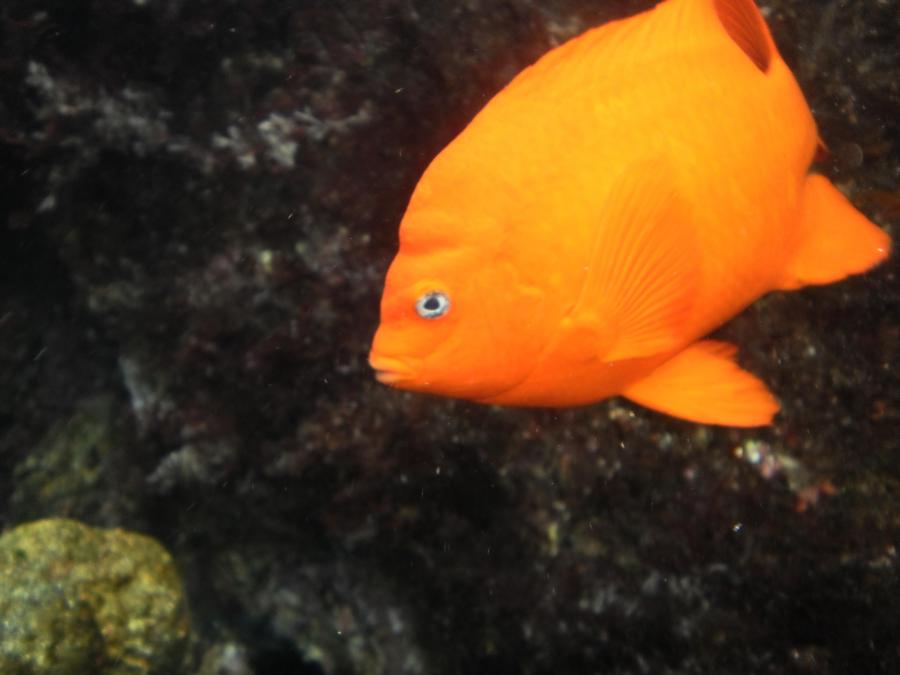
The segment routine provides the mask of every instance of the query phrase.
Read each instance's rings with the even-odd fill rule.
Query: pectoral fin
[[[683,338],[681,328],[689,314],[695,294],[698,267],[696,250],[688,210],[677,193],[670,168],[662,161],[637,162],[622,173],[606,200],[608,206],[598,224],[581,292],[571,312],[573,319],[591,314],[604,324],[602,333],[611,338],[604,341],[603,359],[611,361],[663,353],[675,349]]]
[[[733,358],[737,350],[733,345],[716,341],[706,340],[691,345],[661,365],[644,378],[629,386],[622,395],[646,407],[675,416],[702,423],[741,427],[768,425],[779,408],[777,401],[760,380],[737,365]]]

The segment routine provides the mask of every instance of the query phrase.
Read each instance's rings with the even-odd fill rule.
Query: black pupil
[[[427,311],[432,312],[439,310],[441,305],[440,302],[439,297],[434,295],[427,298],[426,299],[423,306]]]

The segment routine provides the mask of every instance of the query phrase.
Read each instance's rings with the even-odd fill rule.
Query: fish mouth
[[[406,361],[396,358],[380,356],[371,356],[369,360],[369,364],[375,371],[375,376],[378,381],[384,384],[392,385],[396,385],[412,379],[414,374],[413,369],[410,364]]]

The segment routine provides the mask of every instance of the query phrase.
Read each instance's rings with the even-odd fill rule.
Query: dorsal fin
[[[754,63],[761,72],[767,72],[772,59],[772,47],[765,22],[756,5],[754,0],[714,0],[714,6],[720,22],[730,37]]]

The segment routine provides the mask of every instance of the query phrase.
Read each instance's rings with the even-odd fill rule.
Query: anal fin
[[[655,369],[647,376],[629,386],[622,395],[644,406],[674,416],[702,423],[741,427],[751,427],[771,424],[772,418],[779,409],[779,405],[771,393],[760,380],[737,365],[733,359],[737,349],[732,345],[718,341],[706,340],[692,344]]]
[[[804,285],[830,283],[864,271],[876,265],[887,257],[892,246],[889,236],[857,210],[824,176],[810,173],[803,187],[801,223],[802,240],[800,248],[790,265],[780,287],[786,289],[793,289]]]

